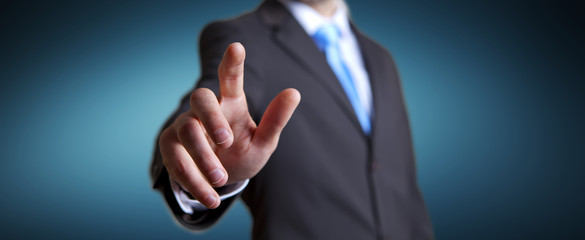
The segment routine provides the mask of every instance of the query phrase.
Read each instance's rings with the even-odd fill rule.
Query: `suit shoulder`
[[[363,50],[367,50],[383,54],[377,54],[377,56],[382,56],[392,61],[393,63],[393,58],[391,52],[385,47],[379,43],[375,40],[371,38],[359,29],[354,25],[352,23],[353,30],[359,43],[362,45]]]
[[[379,53],[383,53],[384,54],[379,54],[379,56],[382,56],[388,60],[394,62],[392,53],[384,46],[379,43],[375,40],[364,34],[360,32],[359,34],[360,34],[364,44],[368,45],[369,48]]]
[[[257,19],[255,16],[254,12],[248,12],[241,15],[231,18],[218,20],[211,22],[205,26],[200,35],[200,38],[208,37],[209,36],[224,35],[228,34],[231,35],[244,34],[245,32],[254,31],[254,27],[259,25]]]

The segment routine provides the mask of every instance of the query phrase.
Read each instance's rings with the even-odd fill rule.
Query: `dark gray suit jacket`
[[[197,86],[218,90],[217,68],[225,49],[229,43],[239,41],[245,46],[247,55],[245,65],[244,85],[251,115],[257,122],[272,98],[285,88],[297,88],[303,99],[281,136],[278,147],[264,168],[253,178],[241,196],[249,208],[253,218],[253,239],[429,239],[433,238],[431,223],[416,181],[415,164],[408,120],[399,80],[393,60],[387,51],[354,28],[371,81],[374,103],[373,133],[370,138],[363,133],[349,101],[322,53],[317,48],[311,39],[283,5],[275,1],[265,1],[254,11],[230,20],[212,23],[205,28],[200,37],[201,77]],[[223,201],[220,208],[191,216],[181,212],[170,190],[167,174],[157,148],[151,170],[154,187],[162,192],[176,217],[185,226],[195,229],[202,229],[214,223],[234,199]],[[179,114],[189,108],[188,95],[183,100],[178,110],[169,120],[168,124]]]

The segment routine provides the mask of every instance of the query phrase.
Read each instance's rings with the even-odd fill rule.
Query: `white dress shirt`
[[[302,2],[282,0],[281,1],[293,15],[309,36],[313,36],[315,33],[323,24],[330,23],[334,24],[340,31],[341,35],[338,43],[341,52],[342,58],[350,73],[362,107],[371,118],[373,117],[373,104],[371,88],[368,74],[365,67],[359,45],[349,23],[349,16],[347,8],[345,4],[342,0],[338,0],[338,8],[332,17],[328,18],[323,16],[309,6]],[[171,179],[171,186],[175,196],[182,210],[186,213],[191,214],[195,211],[203,211],[207,209],[198,201],[189,197],[185,191],[176,182]],[[235,195],[242,191],[247,185],[250,180],[245,180],[225,187],[219,193],[221,201]]]

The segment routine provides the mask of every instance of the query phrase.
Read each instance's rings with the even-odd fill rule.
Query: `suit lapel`
[[[282,4],[275,1],[266,1],[259,7],[259,12],[264,20],[273,30],[275,42],[280,46],[306,69],[314,75],[318,81],[326,90],[330,96],[332,96],[345,113],[352,121],[354,126],[362,132],[362,128],[352,107],[350,102],[335,75],[329,66],[324,55],[316,46],[311,38]]]

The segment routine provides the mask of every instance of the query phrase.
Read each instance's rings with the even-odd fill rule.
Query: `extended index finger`
[[[245,55],[245,50],[242,44],[237,42],[229,45],[226,50],[224,54],[221,62],[218,68],[219,83],[220,87],[220,92],[222,97],[232,98],[236,98],[240,97],[244,95],[243,86],[244,63]]]

